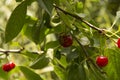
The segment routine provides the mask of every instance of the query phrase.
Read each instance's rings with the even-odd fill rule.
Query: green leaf
[[[60,64],[65,68],[66,68],[68,64],[66,60],[66,57],[65,56],[61,56],[61,58],[59,64]]]
[[[58,59],[62,58],[61,57],[61,53],[58,49],[55,53],[54,51],[54,57],[56,57]]]
[[[46,37],[49,33],[49,29],[44,26],[44,27],[41,28],[40,33],[40,38],[39,36],[40,40],[39,38],[39,43],[42,43],[44,41]]]
[[[37,0],[26,0],[27,5],[30,5],[35,1]]]
[[[28,80],[44,80],[39,76],[41,75],[39,75],[30,69],[26,67],[22,66],[19,66],[20,69],[26,78]]]
[[[38,0],[39,6],[41,6],[50,16],[53,8],[53,0],[46,0],[48,1],[44,0]]]
[[[67,68],[68,64],[66,60],[66,56],[64,56],[60,54],[61,56],[60,55],[60,60],[59,60],[56,58],[55,57],[53,61],[55,62],[54,65],[58,64],[57,65],[59,64],[60,65],[62,66],[60,67]]]
[[[66,80],[66,73],[64,69],[63,69],[59,66],[54,66],[54,71],[60,80]]]
[[[105,69],[108,74],[108,77],[112,80],[119,80],[120,72],[119,70],[120,66],[119,62],[120,64],[120,58],[119,60],[120,54],[120,49],[116,47],[116,48],[109,49],[111,48],[109,48],[105,50],[105,53],[107,57],[108,55],[109,62]]]
[[[46,11],[44,14],[44,17],[43,17],[45,21],[44,25],[48,28],[52,28],[51,23],[50,25],[50,20],[51,20],[50,16]]]
[[[115,15],[115,14],[119,7],[120,0],[108,0],[107,9],[111,14]]]
[[[33,65],[30,65],[31,68],[36,69],[41,69],[45,67],[49,64],[49,58],[46,57],[45,54],[43,54],[39,56],[38,59],[35,60],[32,64]]]
[[[49,29],[44,26],[44,20],[43,19],[40,21],[40,23],[38,23],[37,19],[31,17],[27,17],[26,21],[27,21],[25,27],[24,27],[24,33],[31,40],[37,44],[41,43],[42,41],[44,41],[45,38],[49,31]],[[39,24],[39,25],[38,25]]]
[[[7,80],[9,79],[9,77],[8,73],[2,70],[2,67],[0,67],[0,73],[3,73],[1,74],[0,74],[0,78],[4,78],[2,79]]]
[[[51,41],[47,43],[45,47],[46,47],[46,50],[50,48],[55,48],[59,46],[59,42],[57,41]]]
[[[88,64],[89,64],[88,68],[89,66],[89,72],[86,73],[90,75],[87,75],[89,79],[90,77],[91,79],[92,80],[107,80],[107,78],[106,74],[103,73],[99,71],[98,70],[94,65],[89,62]],[[102,72],[102,69],[101,70]],[[104,70],[104,72],[105,72],[105,71]]]
[[[79,13],[83,11],[83,3],[81,2],[77,2],[75,8],[76,6],[76,12]]]
[[[40,55],[36,52],[25,51],[21,53],[23,54],[21,55],[24,55],[33,60],[34,60]]]
[[[79,65],[75,63],[71,64],[68,68],[68,73],[67,80],[86,80],[86,75],[84,69],[85,68],[81,65]]]
[[[106,47],[107,47],[106,44],[106,37],[101,35],[99,41],[100,39],[100,53],[103,54]]]
[[[69,18],[71,17],[65,15],[64,13],[60,13],[60,16],[64,23],[65,24],[69,27],[70,27],[73,21],[74,20]]]
[[[15,38],[19,33],[21,30],[25,22],[26,13],[27,7],[25,0],[24,2],[23,2],[16,7],[12,13],[10,17],[6,26],[5,34],[5,38],[6,42],[8,42]]]
[[[68,53],[66,58],[67,62],[73,61],[75,59],[79,56],[79,51],[77,49],[76,50],[74,46],[73,48],[71,47],[70,53]]]
[[[37,43],[39,42],[33,39],[35,38],[33,38],[36,34],[35,35],[36,30],[39,30],[36,24],[37,24],[37,19],[29,16],[27,16],[26,21],[26,23],[23,29],[24,33],[25,36],[36,43]],[[39,38],[38,36],[37,34],[37,38]],[[39,39],[37,39],[37,40],[38,40]]]

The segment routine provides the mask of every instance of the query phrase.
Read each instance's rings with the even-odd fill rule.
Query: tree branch
[[[8,50],[0,49],[0,52],[3,53],[7,54],[8,53],[19,53],[25,49],[23,48],[15,50]]]
[[[88,22],[84,20],[82,20],[84,19],[79,16],[75,14],[70,13],[60,8],[54,4],[52,5],[57,9],[58,9],[64,13],[64,14],[69,15],[81,21],[93,29],[94,29],[101,33],[104,33],[104,29],[101,29],[95,26]]]

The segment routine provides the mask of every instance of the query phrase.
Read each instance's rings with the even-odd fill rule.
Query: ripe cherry
[[[120,47],[120,37],[117,42],[117,45],[119,49]]]
[[[14,68],[15,66],[16,65],[12,62],[11,62],[4,64],[2,67],[3,70],[7,72],[8,72]]]
[[[72,45],[73,41],[72,36],[67,34],[62,34],[61,36],[60,34],[59,40],[60,44],[64,47],[68,47]]]
[[[15,66],[16,65],[12,62],[9,63],[11,69],[13,69]]]
[[[103,67],[107,65],[108,63],[108,58],[105,56],[98,56],[96,59],[96,63],[99,67]]]

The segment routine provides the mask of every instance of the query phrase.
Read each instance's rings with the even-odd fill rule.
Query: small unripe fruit
[[[119,49],[120,47],[120,37],[117,41],[117,45]]]
[[[105,56],[98,56],[96,59],[96,64],[100,67],[105,67],[108,63],[108,58]]]
[[[7,72],[11,71],[15,66],[16,65],[12,62],[10,62],[5,64],[2,66],[2,69]]]
[[[59,41],[61,45],[61,46],[66,47],[68,47],[72,45],[73,41],[72,36],[71,35],[63,34],[64,35],[60,35],[59,40]]]

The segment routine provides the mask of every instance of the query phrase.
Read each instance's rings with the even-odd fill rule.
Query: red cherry
[[[4,64],[2,67],[3,70],[7,72],[8,72],[14,68],[15,66],[16,65],[12,62],[11,62]]]
[[[108,58],[105,56],[98,56],[96,59],[96,63],[99,67],[103,67],[107,65],[108,63]]]
[[[60,36],[59,40],[60,44],[64,47],[68,47],[72,45],[73,41],[72,36],[70,35],[64,34]]]
[[[4,64],[2,67],[3,70],[7,72],[11,70],[10,65],[8,64]]]
[[[15,64],[13,62],[10,62],[9,64],[12,70],[15,66]]]
[[[120,47],[120,37],[117,42],[117,45],[119,49]]]

